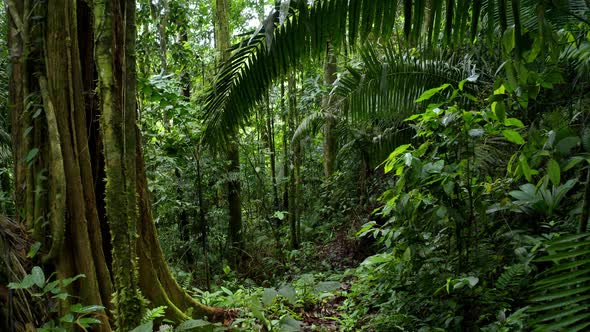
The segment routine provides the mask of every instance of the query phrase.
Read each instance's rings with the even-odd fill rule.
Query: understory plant
[[[576,185],[580,173],[579,139],[573,130],[552,131],[531,129],[525,133],[523,122],[509,115],[518,107],[517,101],[511,99],[504,85],[500,85],[489,100],[480,100],[467,92],[466,85],[474,81],[475,76],[454,86],[448,84],[426,91],[416,102],[430,102],[423,113],[413,115],[404,121],[415,131],[414,143],[398,146],[383,164],[385,173],[390,175],[391,187],[380,197],[383,205],[359,231],[360,236],[374,238],[381,252],[366,259],[354,273],[358,281],[354,283],[344,307],[351,329],[386,330],[449,331],[481,330],[492,331],[518,331],[530,326],[542,326],[543,322],[554,322],[553,328],[566,325],[556,325],[560,318],[584,311],[585,297],[565,301],[567,293],[582,296],[584,280],[578,281],[567,277],[567,271],[585,266],[570,260],[577,255],[584,255],[583,244],[572,244],[567,237],[561,242],[547,242],[575,229],[580,212],[580,200],[568,201],[568,197],[577,197],[583,188]],[[571,310],[538,318],[537,313],[559,308],[560,304],[573,306]],[[573,280],[558,292],[547,291],[543,285],[553,285],[563,279]],[[550,261],[557,263],[565,261],[570,265],[554,267],[540,274],[548,266],[538,263]],[[587,322],[585,315],[574,322]],[[547,306],[534,307],[540,303],[550,302]],[[554,254],[541,259],[546,251]],[[568,252],[576,248],[581,249],[574,253]],[[531,299],[531,292],[539,294]],[[543,276],[549,280],[537,280]]]
[[[35,330],[39,332],[65,332],[81,330],[86,331],[91,330],[94,325],[100,324],[100,320],[95,317],[104,313],[104,307],[96,305],[84,305],[80,303],[71,304],[73,299],[65,289],[67,287],[78,279],[84,277],[84,275],[78,275],[71,278],[59,279],[53,274],[46,278],[42,268],[36,265],[21,281],[9,283],[9,288],[15,291],[22,291],[29,292],[34,299],[48,303],[48,312],[50,316],[43,324]]]

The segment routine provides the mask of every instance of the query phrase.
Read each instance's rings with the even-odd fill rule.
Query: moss
[[[116,48],[112,44],[115,25],[122,24],[123,18],[119,15],[113,13],[110,1],[94,1],[93,13],[96,39],[95,44],[96,61],[99,78],[101,117],[100,125],[102,132],[105,159],[106,187],[105,199],[107,219],[109,223],[111,237],[113,260],[112,272],[116,291],[113,298],[116,327],[121,331],[128,331],[139,325],[144,304],[143,298],[139,289],[137,260],[135,248],[136,237],[135,224],[137,215],[134,172],[135,166],[126,161],[126,144],[134,145],[136,140],[126,141],[134,135],[133,128],[126,128],[123,115],[125,111],[125,90],[122,97],[119,93],[122,89],[117,84],[124,80],[116,79],[113,64],[116,57],[125,55],[115,52]],[[126,130],[132,134],[127,136]]]
[[[65,228],[66,192],[65,173],[60,142],[60,137],[54,107],[50,99],[47,87],[47,81],[45,77],[40,77],[39,82],[43,98],[48,131],[51,161],[50,159],[49,173],[50,181],[49,190],[50,209],[49,214],[51,219],[50,224],[52,239],[52,243],[48,254],[43,257],[43,261],[46,262],[56,257],[62,249],[65,238]]]

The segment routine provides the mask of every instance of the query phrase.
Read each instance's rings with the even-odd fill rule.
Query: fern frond
[[[496,283],[497,289],[503,291],[518,284],[521,278],[525,273],[525,264],[517,264],[509,267],[501,274]]]
[[[144,314],[141,320],[142,324],[146,323],[150,321],[153,321],[159,318],[161,318],[165,316],[165,311],[167,308],[167,306],[161,306],[150,309],[147,309]]]

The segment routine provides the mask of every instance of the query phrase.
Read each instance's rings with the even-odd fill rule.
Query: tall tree
[[[324,174],[327,178],[331,177],[334,171],[334,167],[336,156],[336,152],[337,146],[335,128],[336,123],[335,116],[332,115],[335,112],[334,105],[330,91],[327,91],[323,97],[322,104],[323,111],[327,114],[325,121],[323,135]],[[329,90],[336,80],[337,63],[333,48],[330,42],[328,42],[326,48],[326,56],[324,68],[324,84]]]
[[[239,177],[240,171],[240,157],[238,137],[238,132],[237,128],[232,128],[226,149],[228,164],[227,172],[229,176],[227,190],[227,197],[229,212],[228,236],[230,251],[230,260],[233,268],[239,268],[243,252],[242,225],[241,194],[241,186]],[[229,17],[230,0],[216,0],[216,7],[215,11],[216,21],[216,47],[220,55],[220,62],[226,62],[230,55],[230,39],[231,35]]]
[[[153,306],[166,305],[169,318],[180,320],[188,318],[184,312],[192,307],[197,316],[219,317],[221,310],[201,305],[185,293],[172,277],[162,253],[151,217],[140,138],[136,124],[135,79],[135,0],[96,0],[91,7],[86,1],[77,0],[39,1],[28,0],[21,2],[9,1],[9,40],[12,63],[10,98],[13,142],[18,142],[14,147],[16,194],[19,222],[26,222],[36,239],[43,243],[42,261],[62,278],[83,274],[87,276],[70,286],[69,292],[84,303],[106,306],[107,311],[98,330],[111,332],[111,324],[123,331],[131,330],[139,323],[146,298]],[[100,132],[95,131],[97,115],[100,120]],[[101,169],[104,164],[104,170],[95,176],[92,169]],[[106,203],[103,213],[101,200],[104,196]]]
[[[299,249],[300,244],[299,229],[299,217],[300,211],[299,206],[300,198],[300,177],[301,155],[301,145],[300,140],[291,140],[291,147],[292,151],[288,154],[291,157],[289,161],[289,182],[288,205],[288,217],[290,228],[291,245],[295,249]],[[289,137],[293,138],[297,121],[297,96],[296,75],[294,71],[293,74],[289,76],[288,83],[289,109],[288,113]]]

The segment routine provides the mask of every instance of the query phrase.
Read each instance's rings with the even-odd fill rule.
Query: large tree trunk
[[[122,331],[128,331],[139,323],[145,303],[143,296],[154,306],[166,305],[169,318],[180,320],[188,318],[183,312],[192,307],[195,315],[219,319],[224,311],[201,305],[185,293],[173,278],[165,262],[150,214],[145,172],[136,120],[135,83],[135,0],[95,0],[92,11],[85,0],[58,0],[45,2],[27,0],[18,2],[10,1],[10,29],[9,40],[12,64],[10,98],[15,167],[16,198],[19,223],[27,222],[35,237],[43,242],[42,259],[48,271],[56,271],[60,279],[81,274],[86,275],[67,290],[82,303],[104,305],[108,314],[99,316],[102,322],[96,331],[111,331],[112,324]],[[93,129],[93,119],[99,114],[101,119],[100,137]],[[93,82],[98,80],[99,94],[94,96]],[[38,192],[38,184],[47,188],[47,192]],[[104,163],[107,173],[98,172]],[[100,201],[106,196],[106,208]],[[87,131],[87,114],[91,131]],[[112,249],[112,261],[108,254]]]

